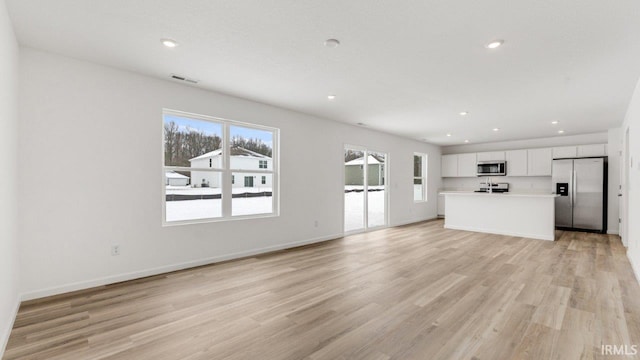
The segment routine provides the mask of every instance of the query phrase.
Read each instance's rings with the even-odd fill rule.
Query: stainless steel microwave
[[[477,176],[506,176],[506,161],[481,161],[477,163]]]

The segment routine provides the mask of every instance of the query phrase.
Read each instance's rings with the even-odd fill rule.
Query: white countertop
[[[453,195],[476,196],[481,196],[488,197],[486,196],[501,197],[548,197],[553,198],[561,196],[557,194],[539,193],[520,193],[516,192],[498,193],[489,193],[469,191],[442,191],[438,193],[441,195]]]

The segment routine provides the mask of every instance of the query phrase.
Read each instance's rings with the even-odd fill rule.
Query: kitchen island
[[[555,240],[555,198],[559,195],[551,194],[525,193],[483,193],[464,191],[444,191],[440,193],[446,197],[445,219],[444,228],[523,237],[546,240]]]

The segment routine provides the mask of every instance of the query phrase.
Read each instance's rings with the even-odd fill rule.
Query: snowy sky
[[[217,123],[203,120],[197,120],[170,114],[164,114],[164,121],[166,123],[175,122],[180,130],[185,132],[192,131],[196,131],[211,135],[216,135],[222,138],[222,125]],[[246,138],[261,139],[267,146],[272,146],[273,142],[273,137],[271,132],[267,131],[248,128],[237,126],[230,126],[230,134],[232,138],[236,136]]]

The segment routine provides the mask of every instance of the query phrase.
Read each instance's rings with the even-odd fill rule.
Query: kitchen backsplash
[[[530,193],[551,193],[552,183],[551,177],[507,177],[497,176],[491,178],[494,183],[509,183],[509,192]],[[479,189],[481,183],[486,182],[486,177],[477,177],[475,178],[443,178],[442,190],[455,191],[473,191]]]

